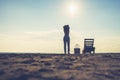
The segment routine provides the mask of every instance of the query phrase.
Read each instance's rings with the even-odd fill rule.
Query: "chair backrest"
[[[94,43],[94,39],[84,39],[84,47],[93,47]]]

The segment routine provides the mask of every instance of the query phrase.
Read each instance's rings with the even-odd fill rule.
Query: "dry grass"
[[[120,53],[116,54],[112,53],[114,54],[104,54],[86,55],[87,56],[81,55],[66,55],[44,54],[0,54],[0,80],[120,80]]]

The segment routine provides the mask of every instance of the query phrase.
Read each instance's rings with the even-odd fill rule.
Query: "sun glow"
[[[73,3],[71,5],[70,3],[69,10],[69,11],[71,15],[75,15],[77,11],[77,5]]]
[[[63,15],[71,17],[75,17],[81,15],[83,8],[83,2],[82,1],[72,0],[65,0],[67,1],[63,3],[65,4],[62,5],[62,10],[64,10],[63,13]]]

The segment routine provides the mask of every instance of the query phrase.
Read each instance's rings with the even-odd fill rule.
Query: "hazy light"
[[[71,17],[75,17],[81,15],[83,8],[83,3],[81,1],[73,0],[68,0],[70,1],[65,0],[67,1],[61,6],[63,6],[62,9],[63,11],[64,9],[63,14],[66,16]]]
[[[77,7],[75,4],[71,4],[69,8],[70,13],[73,15],[76,13]]]
[[[69,9],[71,15],[75,15],[75,14],[77,11],[77,5],[75,3],[71,3],[73,4],[70,4]]]

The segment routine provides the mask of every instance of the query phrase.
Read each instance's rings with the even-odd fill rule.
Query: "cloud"
[[[38,39],[51,40],[56,40],[61,39],[63,35],[62,36],[63,32],[60,30],[49,30],[45,31],[34,31],[26,32],[25,34],[32,37],[32,39]]]
[[[12,34],[0,34],[0,51],[8,51],[8,52],[15,51],[22,52],[20,51],[25,52],[35,52],[33,51],[42,52],[61,52],[59,53],[63,52],[63,38],[64,34],[62,30],[48,30],[46,31],[32,31],[20,33]],[[95,40],[96,53],[97,52],[119,52],[120,48],[119,49],[120,43],[119,45],[120,37],[116,36],[112,37],[114,36],[108,37],[97,36],[92,38],[96,39]],[[91,38],[91,36],[87,36],[82,33],[77,31],[72,30],[70,31],[71,43],[71,52],[75,51],[74,50],[75,44],[79,44],[82,51],[84,44],[84,38]]]
[[[50,30],[46,31],[33,31],[27,32],[16,34],[0,34],[0,51],[16,52],[22,52],[20,51],[25,52],[62,52],[62,40],[63,36],[61,35],[61,31],[57,30]]]

